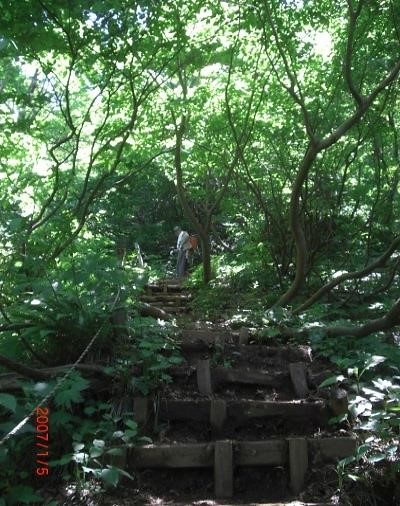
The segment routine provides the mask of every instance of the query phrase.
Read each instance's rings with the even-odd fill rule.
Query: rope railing
[[[45,406],[50,401],[61,386],[68,378],[70,375],[76,368],[87,354],[90,349],[102,331],[106,323],[106,319],[105,319],[85,349],[74,363],[61,378],[59,378],[56,384],[50,392],[34,407],[30,413],[0,440],[0,446],[4,444],[9,439],[17,434],[28,422],[34,415],[38,408]],[[120,296],[121,286],[117,292],[116,296],[111,306],[111,312],[114,310]]]

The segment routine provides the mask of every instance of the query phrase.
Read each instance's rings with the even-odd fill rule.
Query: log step
[[[279,347],[260,344],[251,344],[241,345],[237,343],[237,337],[230,333],[216,332],[212,334],[189,335],[189,337],[185,334],[177,338],[181,345],[182,352],[193,350],[198,351],[212,349],[223,346],[226,352],[238,352],[244,358],[250,357],[256,355],[259,357],[272,358],[276,359],[282,362],[311,362],[311,352],[307,346],[283,346]]]
[[[215,399],[211,400],[179,400],[161,399],[158,414],[161,419],[188,421],[196,421],[211,422],[217,411],[221,412],[225,412],[225,419],[243,424],[252,419],[275,417],[286,418],[299,419],[319,422],[328,420],[329,414],[324,401],[320,400],[315,402],[283,401],[266,401],[240,400],[236,401]],[[219,404],[219,409],[214,408],[216,404]]]
[[[138,446],[129,451],[128,460],[129,465],[136,468],[164,468],[213,467],[214,441],[206,443],[182,443]],[[282,438],[259,441],[232,441],[235,455],[235,464],[240,466],[265,465],[283,465],[289,461],[288,443],[291,438]],[[351,437],[333,437],[329,438],[303,438],[307,443],[308,452],[314,453],[318,452],[323,462],[331,462],[352,455],[356,448],[356,439]]]
[[[182,313],[190,311],[190,308],[186,307],[177,307],[171,306],[167,307],[163,306],[155,306],[164,311],[167,313],[175,314],[178,313]]]
[[[163,292],[168,293],[169,291],[174,292],[181,292],[183,291],[183,287],[179,284],[147,284],[149,285],[145,285],[145,288],[148,293],[155,292]]]
[[[184,294],[175,294],[177,295],[166,293],[161,292],[153,295],[146,295],[144,294],[140,297],[143,301],[151,303],[161,301],[184,301],[182,302],[191,301],[192,297],[189,293],[188,295]]]
[[[258,385],[276,388],[285,388],[290,384],[288,371],[276,370],[266,371],[247,368],[239,368],[229,369],[222,367],[215,367],[210,368],[212,385],[217,388],[224,384],[253,385]],[[171,367],[168,371],[171,377],[184,378],[188,378],[196,373],[196,369],[192,366],[179,366]],[[207,366],[202,366],[204,372]]]
[[[268,372],[266,371],[256,370],[249,368],[241,368],[229,369],[222,367],[217,367],[212,369],[213,384],[217,386],[228,383],[233,383],[241,385],[259,385],[280,388],[284,386],[289,376],[288,372],[278,371],[272,371]]]
[[[220,497],[230,497],[234,494],[233,485],[234,467],[249,466],[284,466],[289,470],[291,490],[297,494],[303,489],[308,469],[308,464],[317,453],[320,462],[334,462],[342,458],[352,455],[356,449],[356,439],[348,437],[338,437],[317,439],[311,438],[297,437],[255,441],[220,440],[208,443],[181,443],[169,445],[152,445],[139,446],[127,451],[127,468],[140,469],[158,468],[165,469],[214,468],[214,476],[215,496]]]
[[[172,309],[170,308],[181,307],[187,309],[188,309],[186,305],[184,307],[183,305],[185,301],[169,301],[159,300],[161,301],[157,301],[151,302],[151,305],[155,307]]]

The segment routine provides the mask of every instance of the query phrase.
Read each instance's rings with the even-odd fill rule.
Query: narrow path
[[[292,501],[311,497],[318,504],[329,504],[318,500],[326,499],[325,480],[335,479],[334,464],[339,459],[351,455],[356,447],[356,440],[350,433],[333,429],[328,423],[331,414],[327,401],[315,395],[315,388],[326,375],[325,365],[312,360],[310,348],[303,346],[270,346],[254,343],[248,330],[243,328],[238,332],[198,324],[180,330],[179,341],[184,362],[171,370],[173,380],[157,398],[135,398],[134,403],[135,416],[146,434],[151,433],[153,444],[135,448],[128,456],[128,467],[137,472],[140,489],[162,502],[147,502],[143,504],[197,505],[236,504],[265,504],[275,501]],[[187,314],[192,296],[173,279],[148,286],[142,300],[171,314]],[[313,504],[283,502],[278,504]]]

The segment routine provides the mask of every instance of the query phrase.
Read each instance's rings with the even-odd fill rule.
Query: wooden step
[[[311,352],[307,346],[272,346],[260,344],[250,344],[242,345],[232,342],[232,333],[217,332],[210,334],[199,332],[198,336],[190,333],[189,338],[186,334],[178,337],[181,347],[182,352],[214,350],[214,348],[224,346],[224,350],[227,354],[234,352],[239,354],[244,359],[249,358],[255,355],[268,359],[272,358],[284,362],[311,362]]]
[[[205,443],[184,443],[136,446],[135,448],[128,450],[128,465],[137,468],[185,468],[192,467],[196,468],[213,466],[214,446],[216,442],[207,442]],[[236,465],[242,466],[253,465],[282,465],[288,462],[289,458],[288,451],[288,445],[290,438],[275,439],[258,441],[233,441]],[[356,439],[351,437],[330,437],[326,438],[302,438],[307,442],[308,450],[313,453],[318,452],[322,462],[330,462],[352,455],[356,448]]]
[[[165,300],[167,301],[161,300],[159,301],[155,301],[151,302],[151,305],[155,307],[163,308],[186,307],[185,301],[179,300],[181,301],[173,301]]]
[[[250,385],[257,385],[270,387],[278,389],[284,387],[290,387],[290,377],[288,371],[272,369],[268,371],[262,370],[257,370],[250,368],[234,368],[230,369],[223,367],[210,367],[209,363],[212,385],[217,388],[225,384]],[[174,378],[189,378],[198,374],[197,372],[198,368],[191,366],[178,366],[169,368],[168,373]],[[202,370],[206,371],[206,367]]]
[[[230,500],[229,502],[224,501],[223,503],[219,503],[225,506],[335,506],[332,502],[328,503],[324,502],[325,503],[317,502],[319,503],[311,502],[294,501],[286,502],[264,502],[253,501],[244,503],[243,501],[238,502]],[[164,506],[199,506],[197,505],[206,506],[216,506],[215,500],[212,498],[208,499],[203,499],[188,503],[188,502],[175,502],[168,501]]]
[[[233,485],[233,474],[235,468],[245,466],[284,466],[289,469],[291,488],[294,493],[299,493],[304,485],[308,469],[308,465],[318,453],[319,462],[333,462],[353,454],[356,448],[356,440],[350,437],[314,438],[296,437],[254,441],[221,440],[205,443],[182,443],[138,446],[127,451],[127,461],[128,469],[141,469],[156,468],[163,469],[214,468],[215,493],[217,497],[225,497],[234,494]],[[222,488],[222,483],[228,484],[226,489]]]
[[[174,314],[189,312],[190,310],[190,308],[181,306],[177,307],[173,306],[164,307],[166,306],[159,306],[159,309],[161,309],[167,313]]]
[[[306,420],[318,422],[327,421],[329,414],[325,401],[321,400],[313,402],[307,401],[268,401],[238,400],[236,401],[216,399],[208,400],[203,399],[193,400],[176,400],[163,398],[160,402],[158,416],[162,419],[188,421],[201,421],[206,422],[211,421],[212,411],[216,412],[215,403],[219,404],[218,410],[226,411],[225,419],[233,420],[236,423],[244,424],[251,419],[268,418],[274,417]]]
[[[145,285],[145,289],[147,293],[147,294],[151,294],[153,292],[166,292],[164,293],[173,292],[181,292],[184,290],[181,284],[171,284],[167,283],[169,284],[149,284]]]
[[[155,302],[164,301],[184,301],[182,302],[191,301],[193,297],[189,294],[173,294],[161,292],[160,292],[153,295],[146,295],[144,294],[140,297],[143,301],[151,303]]]
[[[233,334],[229,331],[219,330],[188,329],[186,330],[182,330],[179,339],[182,343],[204,343],[204,345],[214,345],[215,343],[230,342],[234,342]]]
[[[222,367],[217,367],[212,369],[213,385],[219,386],[220,384],[233,383],[245,385],[260,385],[278,388],[288,379],[289,375],[287,372],[279,371],[273,371],[255,370],[251,368],[234,368],[230,369]]]

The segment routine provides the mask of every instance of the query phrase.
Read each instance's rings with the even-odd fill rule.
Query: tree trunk
[[[293,187],[290,205],[290,224],[296,247],[296,272],[294,281],[290,287],[280,298],[275,305],[281,306],[285,305],[295,297],[302,286],[304,282],[305,278],[307,259],[307,246],[304,232],[301,224],[300,207],[300,198],[302,186],[308,175],[310,169],[317,155],[318,151],[316,146],[310,144],[302,162]]]
[[[200,239],[202,251],[203,275],[203,280],[206,285],[212,279],[211,254],[211,248],[209,234],[202,235],[204,234],[200,235]]]

